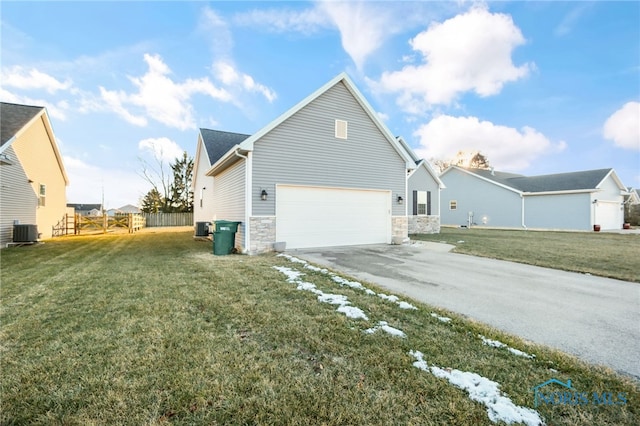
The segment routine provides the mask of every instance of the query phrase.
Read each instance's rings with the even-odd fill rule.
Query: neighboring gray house
[[[441,211],[441,221],[443,225],[466,225],[475,224],[480,226],[524,229],[573,230],[585,231],[594,229],[594,225],[600,225],[601,229],[621,229],[623,225],[623,201],[627,191],[613,169],[604,169],[535,176],[526,176],[489,170],[473,169],[451,166],[440,177],[446,186],[442,193],[445,204]]]
[[[445,186],[429,163],[426,160],[418,158],[416,155],[400,136],[398,140],[416,163],[416,167],[408,172],[408,234],[440,233],[440,201],[441,191]]]
[[[100,214],[101,216],[102,208],[102,204],[87,204],[67,203],[67,207],[74,209],[75,213],[84,216],[94,216]]]
[[[418,168],[414,154],[390,133],[346,74],[342,73],[255,134],[247,135],[202,129],[199,134],[194,169],[194,221],[231,220],[242,222],[236,235],[236,248],[245,253],[255,253],[272,250],[274,241],[284,241],[289,248],[381,243],[404,240],[408,234],[408,174]],[[438,181],[415,190],[432,191],[440,185]],[[432,213],[437,216],[436,206],[432,205]]]

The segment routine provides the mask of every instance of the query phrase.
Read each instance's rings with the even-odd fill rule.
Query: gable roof
[[[337,84],[342,82],[347,89],[357,101],[374,124],[406,163],[408,168],[415,169],[415,161],[412,157],[383,123],[370,105],[366,100],[346,73],[342,72],[311,94],[257,132],[231,148],[215,162],[207,173],[208,176],[221,166],[225,164],[230,155],[234,155],[232,151],[240,150],[245,151],[253,151],[253,146],[255,142],[277,127],[289,118],[308,105]]]
[[[5,147],[3,146],[13,140],[23,128],[43,111],[45,107],[22,105],[3,102],[0,102],[0,146]]]
[[[215,164],[218,160],[232,148],[250,137],[250,135],[201,128],[200,132],[209,160],[209,164],[211,165]]]
[[[543,175],[533,176],[527,176],[484,169],[467,168],[456,166],[452,166],[443,173],[443,175],[453,169],[457,169],[479,177],[485,180],[519,193],[529,193],[564,192],[591,191],[599,189],[602,183],[607,177],[611,176],[623,192],[626,188],[624,187],[612,168],[572,172]]]
[[[37,106],[33,106],[0,102],[0,154],[10,147],[13,142],[19,137],[21,133],[29,127],[32,123],[41,118],[50,141],[54,154],[62,175],[65,185],[69,185],[69,181],[49,118],[45,107]]]
[[[93,209],[101,210],[102,206],[101,204],[83,204],[71,203],[67,203],[66,206],[70,208],[74,208],[75,210],[82,211],[89,211]]]

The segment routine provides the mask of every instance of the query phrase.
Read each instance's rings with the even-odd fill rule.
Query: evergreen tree
[[[155,187],[146,194],[142,200],[142,206],[141,210],[146,213],[157,213],[163,210],[165,202],[164,198]]]
[[[168,208],[174,212],[193,212],[193,193],[191,187],[193,176],[193,158],[189,158],[185,150],[182,157],[176,160],[171,166],[173,173],[173,181],[170,187],[170,195],[168,198]]]

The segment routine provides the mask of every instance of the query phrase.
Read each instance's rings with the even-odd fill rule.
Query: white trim
[[[388,189],[363,188],[355,187],[343,187],[329,186],[310,184],[300,184],[278,183],[275,185],[276,189],[280,186],[288,187],[309,188],[327,189],[348,190],[370,191],[377,192],[389,192],[393,197],[393,191]]]
[[[627,192],[627,189],[623,184],[617,175],[614,169],[610,169],[610,170],[600,182],[596,186],[597,189],[601,189],[600,188],[606,179],[611,176],[621,191]]]
[[[250,225],[250,220],[252,212],[252,191],[253,187],[252,182],[252,164],[253,160],[252,156],[252,152],[247,152],[245,163],[246,182],[245,195],[245,230],[244,234],[245,238],[245,252],[250,252],[250,242],[251,238]]]
[[[583,193],[592,193],[602,191],[598,189],[581,189],[579,190],[566,190],[556,191],[534,192],[523,192],[522,195],[527,196],[534,196],[555,195],[578,194]]]
[[[456,166],[451,166],[440,175],[442,176],[450,171],[454,169],[465,173],[484,181],[503,188],[515,193],[519,194],[523,194],[523,192],[503,184],[497,182],[479,175],[472,172],[463,168]]]

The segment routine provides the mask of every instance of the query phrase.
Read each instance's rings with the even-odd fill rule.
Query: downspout
[[[252,177],[251,172],[251,152],[248,152],[246,156],[239,153],[239,149],[233,152],[236,156],[245,160],[245,230],[244,234],[245,240],[245,248],[244,252],[249,254],[250,248],[250,225],[249,220],[252,208],[251,185],[251,181]]]
[[[525,201],[524,194],[522,193],[520,193],[521,201],[521,224],[523,229],[524,227],[524,230],[527,230],[527,227],[525,223]]]

